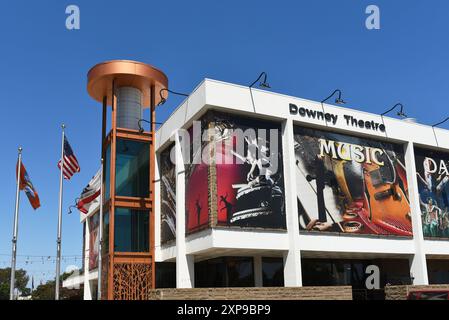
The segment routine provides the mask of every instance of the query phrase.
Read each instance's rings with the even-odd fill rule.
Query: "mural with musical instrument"
[[[422,225],[424,237],[435,238],[449,238],[449,154],[445,153],[422,149],[415,149],[415,158],[421,211]]]
[[[329,132],[300,127],[295,127],[296,184],[300,230],[328,232],[406,236],[412,236],[412,229],[403,148],[398,145]]]
[[[174,161],[171,161],[170,155],[173,148],[174,148],[174,144],[171,145],[161,152],[159,160],[161,176],[160,182],[161,188],[161,242],[164,243],[176,239],[176,167]]]

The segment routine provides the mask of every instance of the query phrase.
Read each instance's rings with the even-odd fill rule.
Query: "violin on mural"
[[[404,191],[400,186],[399,181],[399,175],[397,170],[402,168],[402,166],[394,166],[393,162],[387,155],[389,166],[393,176],[393,180],[389,181],[383,174],[381,168],[378,164],[370,163],[372,164],[365,163],[363,166],[364,177],[369,207],[369,218],[373,223],[390,232],[399,235],[412,236],[411,218],[410,211],[410,205],[407,197]],[[401,176],[405,176],[402,171]]]
[[[308,230],[345,233],[412,236],[412,229],[405,167],[403,163],[403,152],[401,146],[340,134],[297,127],[295,127],[295,145],[298,210],[301,230]]]

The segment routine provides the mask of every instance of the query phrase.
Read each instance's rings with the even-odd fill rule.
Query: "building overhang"
[[[187,98],[181,103],[164,123],[156,132],[156,150],[161,151],[169,144],[174,131],[179,128],[189,128],[194,120],[198,119],[209,110],[215,110],[238,115],[281,122],[287,120],[291,120],[298,125],[333,131],[344,134],[349,134],[362,137],[399,143],[412,142],[416,145],[437,150],[449,150],[449,130],[434,127],[370,113],[354,109],[331,105],[309,100],[268,91],[261,90],[224,82],[208,79],[204,79]],[[327,119],[308,116],[308,112],[319,112],[329,115]],[[362,127],[354,123],[359,122],[374,124],[374,128],[366,126]],[[291,110],[291,105],[295,105],[299,110]],[[385,127],[385,132],[379,129],[380,124]]]

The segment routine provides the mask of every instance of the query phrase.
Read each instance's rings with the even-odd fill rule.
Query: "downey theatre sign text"
[[[326,113],[322,111],[318,111],[309,109],[304,107],[298,107],[297,105],[290,103],[289,106],[289,110],[290,114],[299,116],[311,119],[324,120],[328,123],[331,123],[332,125],[336,125],[339,116],[335,114],[331,113]],[[346,125],[354,128],[361,129],[366,129],[381,132],[385,132],[386,129],[384,124],[373,121],[369,121],[361,119],[358,119],[350,115],[343,115],[344,120]]]

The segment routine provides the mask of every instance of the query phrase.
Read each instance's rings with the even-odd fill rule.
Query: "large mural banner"
[[[412,230],[406,171],[404,164],[404,155],[402,146],[302,127],[295,127],[296,186],[300,229],[309,231],[383,235],[412,236]]]
[[[97,269],[98,265],[99,245],[99,214],[97,213],[92,216],[88,219],[89,227],[89,235],[90,233],[89,242],[89,270]]]
[[[160,168],[161,200],[161,242],[164,243],[176,239],[176,168],[175,163],[171,160],[170,155],[174,144],[164,150],[160,155]]]
[[[256,228],[265,228],[282,229],[286,228],[284,197],[284,190],[282,157],[281,128],[280,124],[251,119],[247,119],[224,114],[216,113],[213,118],[216,164],[216,193],[217,225]]]
[[[425,237],[440,238],[449,238],[449,154],[421,149],[415,149],[415,158],[421,211],[423,233]]]
[[[202,155],[202,151],[207,150],[207,141],[201,142],[200,140],[200,148],[194,148],[193,145],[196,144],[193,139],[199,139],[193,136],[193,127],[188,130],[189,143],[184,143],[184,147],[188,149],[188,157],[184,159],[185,165],[186,193],[186,233],[193,233],[209,227],[209,175],[210,163],[207,161],[203,161]],[[201,120],[200,130],[202,133],[207,132],[208,123],[205,119]]]

